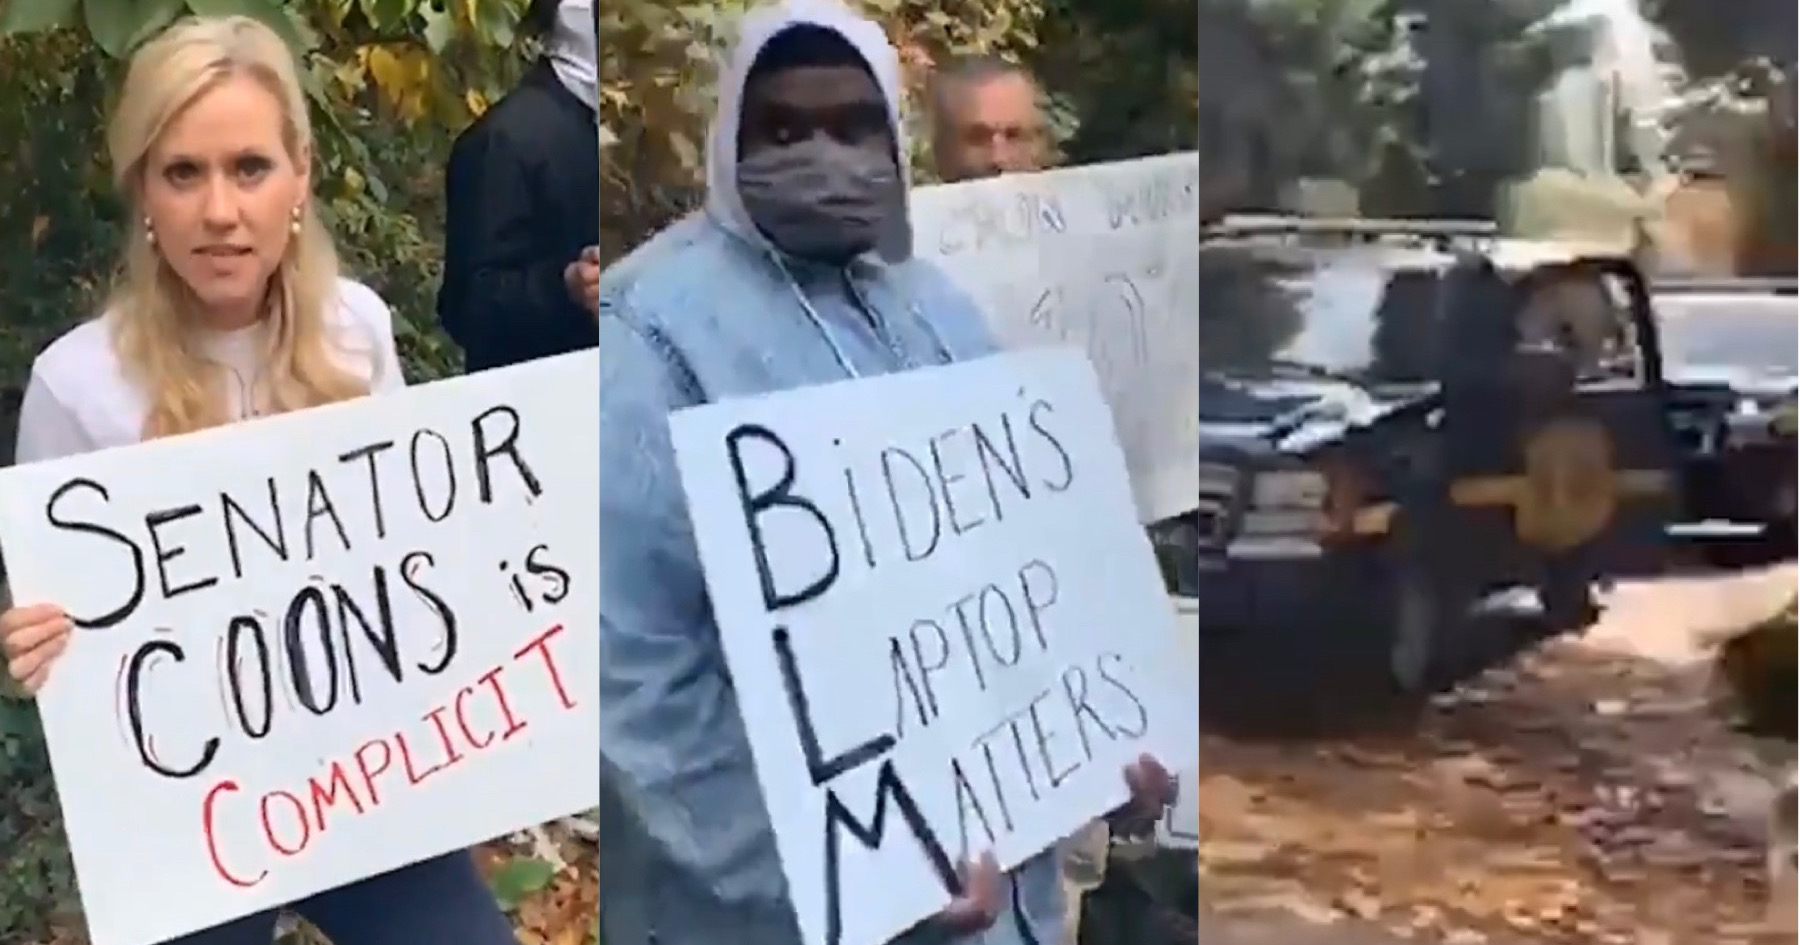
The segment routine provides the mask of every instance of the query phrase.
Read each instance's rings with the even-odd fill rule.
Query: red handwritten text
[[[518,649],[510,660],[483,673],[449,699],[424,714],[414,729],[399,729],[362,743],[346,756],[334,759],[296,788],[273,788],[251,798],[236,779],[224,777],[207,790],[201,805],[201,825],[211,866],[224,882],[243,889],[256,886],[270,874],[269,859],[259,863],[228,863],[221,846],[222,821],[257,820],[263,845],[278,860],[299,856],[335,825],[373,811],[406,791],[458,766],[472,756],[519,736],[530,728],[531,720],[521,713],[512,696],[520,673],[546,676],[561,711],[573,710],[577,704],[565,685],[550,644],[565,629],[559,623]]]

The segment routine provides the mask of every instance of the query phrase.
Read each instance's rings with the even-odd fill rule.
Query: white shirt
[[[145,392],[128,380],[112,345],[110,313],[76,326],[47,347],[35,361],[19,413],[15,462],[26,463],[140,443],[150,407]],[[367,379],[373,394],[405,387],[394,343],[391,309],[375,292],[360,283],[340,278],[338,305],[330,311],[328,332],[344,367]],[[234,331],[210,333],[201,341],[206,355],[227,370],[231,411],[236,418],[246,418],[246,398],[262,369],[260,358],[265,323]]]

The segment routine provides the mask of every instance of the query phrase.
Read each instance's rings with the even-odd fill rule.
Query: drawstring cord
[[[771,248],[765,252],[785,280],[807,319],[826,342],[840,368],[853,380],[862,377],[826,320],[818,313],[790,268],[779,252]],[[853,300],[869,319],[878,338],[905,370],[921,367],[917,360],[908,353],[895,337],[883,317],[869,301],[854,279],[846,272],[844,280]],[[907,309],[936,349],[940,364],[949,364],[954,358],[942,336],[914,305]]]
[[[213,362],[225,369],[236,383],[239,397],[237,406],[238,420],[247,420],[257,418],[263,414],[256,404],[255,392],[257,384],[260,380],[260,372],[248,378],[234,366],[218,361]]]
[[[1022,902],[1019,883],[1016,877],[1009,877],[1011,909],[1016,928],[1025,945],[1042,945],[1029,925]],[[1068,903],[1063,906],[1068,909]]]

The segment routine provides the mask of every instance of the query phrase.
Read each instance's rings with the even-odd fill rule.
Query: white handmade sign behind
[[[1178,648],[1174,621],[1145,532],[1135,521],[1127,475],[1093,370],[1077,349],[1057,348],[1007,354],[968,363],[714,404],[676,413],[671,421],[677,459],[725,651],[804,938],[811,945],[878,945],[947,905],[959,862],[989,850],[1009,869],[1128,799],[1123,769],[1145,751],[1177,769],[1195,760],[1197,737],[1192,690],[1167,656]]]
[[[1198,847],[1200,836],[1199,801],[1197,787],[1201,781],[1197,766],[1177,772],[1178,783],[1188,787],[1179,792],[1176,803],[1167,811],[1157,830],[1157,841],[1161,846],[1192,849]],[[1171,598],[1178,620],[1180,643],[1177,663],[1188,675],[1190,692],[1198,691],[1199,633],[1198,602],[1191,598]]]
[[[184,437],[9,469],[0,475],[0,535],[15,601],[60,603],[79,624],[39,701],[92,945],[144,945],[178,936],[596,805],[598,800],[597,647],[597,357],[588,352]]]
[[[1194,508],[1198,463],[1199,310],[1198,267],[1200,165],[1194,152],[921,188],[911,201],[915,253],[942,266],[978,301],[999,341],[1009,347],[1069,343],[1084,347],[1099,374],[1132,478],[1138,514],[1145,523],[1171,517]]]

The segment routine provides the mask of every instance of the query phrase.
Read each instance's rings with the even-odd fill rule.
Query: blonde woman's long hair
[[[253,18],[233,16],[183,19],[147,43],[134,55],[107,136],[116,181],[138,217],[129,228],[123,263],[107,306],[113,317],[113,344],[129,380],[143,388],[149,403],[143,438],[165,437],[230,423],[222,367],[201,356],[195,341],[198,327],[183,311],[196,303],[190,290],[160,256],[140,219],[146,155],[171,120],[197,98],[234,76],[246,76],[262,84],[283,106],[284,146],[294,162],[311,160],[313,135],[293,56],[276,33]],[[347,370],[334,354],[329,315],[338,302],[338,260],[330,238],[307,200],[303,202],[296,232],[271,280],[266,306],[269,331],[264,365],[247,406],[276,414],[368,395],[369,381]]]

